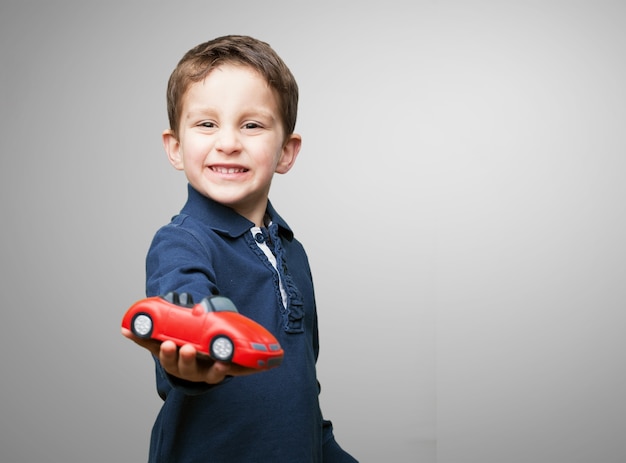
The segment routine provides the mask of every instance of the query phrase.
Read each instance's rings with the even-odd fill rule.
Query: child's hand
[[[138,338],[128,330],[122,327],[122,334],[139,345],[147,349],[158,358],[165,371],[172,375],[187,381],[198,382],[205,382],[209,384],[218,384],[228,376],[244,376],[261,371],[230,363],[215,361],[208,357],[198,356],[195,348],[188,344],[179,348],[173,341],[160,342],[155,340]]]

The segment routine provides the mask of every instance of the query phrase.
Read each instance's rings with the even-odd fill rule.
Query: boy
[[[152,431],[149,462],[299,463],[312,462],[356,462],[334,440],[330,421],[323,420],[319,406],[315,363],[318,355],[317,315],[311,275],[306,253],[284,220],[275,211],[268,199],[273,173],[286,174],[296,161],[302,138],[294,133],[299,90],[291,72],[268,44],[246,36],[224,36],[199,45],[185,54],[169,78],[167,100],[170,129],[163,133],[164,148],[173,167],[184,172],[188,181],[188,199],[180,213],[156,233],[146,259],[148,297],[173,291],[189,293],[196,302],[207,295],[218,294],[231,298],[241,313],[262,324],[276,336],[286,354],[280,367],[258,373],[235,365],[198,359],[192,345],[177,348],[171,340],[158,344],[137,339],[124,329],[123,334],[151,351],[155,357],[158,394],[165,400]]]

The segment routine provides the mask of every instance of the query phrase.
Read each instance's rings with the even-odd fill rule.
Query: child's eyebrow
[[[275,113],[266,109],[260,107],[256,108],[252,107],[241,113],[246,117],[251,117],[255,118],[259,117],[268,120],[272,120],[272,121],[276,119]]]
[[[250,108],[245,108],[240,111],[240,118],[244,119],[249,118],[260,118],[273,121],[278,119],[273,111],[260,107],[248,107]],[[187,119],[193,119],[205,117],[215,117],[218,111],[208,107],[199,107],[195,108],[191,108],[186,112],[185,117]]]
[[[190,108],[186,113],[185,117],[188,119],[193,119],[193,118],[209,116],[214,114],[216,112],[208,108]]]

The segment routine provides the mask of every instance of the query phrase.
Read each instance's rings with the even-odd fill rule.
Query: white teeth
[[[246,170],[242,168],[235,168],[231,167],[231,168],[218,167],[214,167],[213,170],[219,173],[226,174],[242,173]]]

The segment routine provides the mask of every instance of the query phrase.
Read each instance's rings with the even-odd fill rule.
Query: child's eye
[[[246,129],[256,129],[262,127],[257,123],[253,122],[249,122],[243,125],[245,126],[242,126]]]
[[[198,124],[198,125],[202,127],[209,128],[214,128],[215,126],[215,124],[209,121],[205,121]]]

